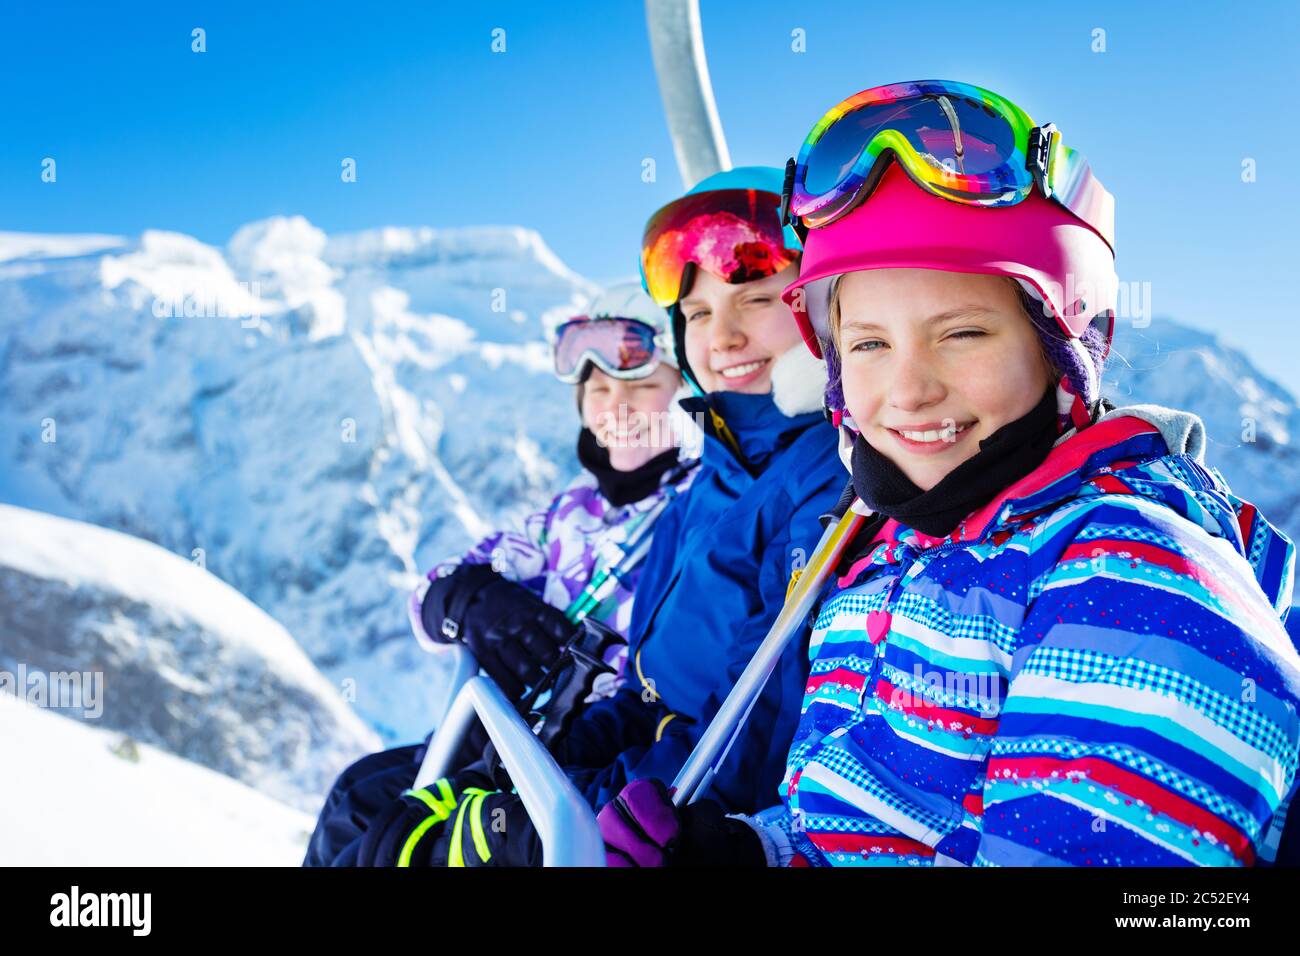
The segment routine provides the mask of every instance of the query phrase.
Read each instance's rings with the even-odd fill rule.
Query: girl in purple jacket
[[[587,315],[574,317],[556,328],[552,342],[557,378],[576,387],[581,421],[577,453],[584,470],[544,510],[527,518],[522,531],[503,530],[487,536],[462,556],[436,565],[412,597],[408,611],[417,639],[428,646],[462,643],[509,697],[517,701],[541,680],[583,619],[590,617],[625,636],[640,569],[635,554],[644,552],[656,520],[671,499],[688,488],[698,461],[683,456],[679,439],[690,430],[689,420],[669,412],[682,380],[665,335],[667,315],[633,282],[608,289],[589,306]],[[341,774],[325,801],[304,862],[308,866],[353,866],[366,828],[414,779],[426,746],[420,743],[363,757]],[[592,690],[597,697],[612,693],[621,682],[627,644],[612,639],[603,651],[608,669]]]

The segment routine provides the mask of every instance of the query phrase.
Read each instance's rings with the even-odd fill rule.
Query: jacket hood
[[[1150,404],[1137,404],[1110,409],[1098,418],[1098,422],[1124,417],[1135,417],[1159,429],[1170,454],[1190,456],[1198,462],[1203,462],[1206,443],[1206,431],[1201,418],[1192,413]]]

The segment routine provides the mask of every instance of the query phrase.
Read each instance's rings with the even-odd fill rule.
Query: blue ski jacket
[[[845,483],[835,432],[818,412],[786,416],[769,395],[716,393],[680,403],[690,413],[705,413],[706,431],[701,468],[690,491],[676,499],[661,518],[640,580],[631,618],[628,681],[613,697],[591,705],[576,722],[560,753],[561,764],[597,810],[632,780],[649,776],[671,783],[779,613],[791,574],[808,560],[822,533],[819,517],[833,508]],[[797,724],[807,669],[807,634],[786,652],[707,795],[732,812],[748,812],[773,804],[784,771],[785,751]],[[709,410],[722,417],[739,447],[739,456],[711,425]]]

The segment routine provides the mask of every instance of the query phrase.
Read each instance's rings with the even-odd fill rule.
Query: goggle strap
[[[1035,127],[1030,131],[1025,164],[1045,198],[1052,198],[1052,189],[1049,176],[1052,153],[1060,137],[1059,132],[1053,123],[1040,127]]]
[[[1084,183],[1083,187],[1074,196],[1055,195],[1054,199],[1064,205],[1077,217],[1094,228],[1112,250],[1114,249],[1113,199],[1092,173],[1090,166],[1086,159],[1079,157],[1077,161],[1078,174]]]
[[[779,211],[781,226],[793,225],[790,208],[797,165],[795,158],[791,157],[787,161]]]
[[[801,245],[806,244],[809,230],[801,217],[794,215],[791,211],[794,183],[796,175],[797,165],[796,160],[792,157],[787,162],[780,208],[781,223],[783,227],[788,226],[793,230]]]

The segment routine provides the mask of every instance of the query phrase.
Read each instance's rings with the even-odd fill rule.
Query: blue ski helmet
[[[707,177],[682,196],[651,215],[643,234],[640,267],[643,287],[658,304],[670,310],[674,346],[679,369],[697,392],[704,394],[688,364],[685,346],[685,320],[677,303],[693,282],[695,270],[702,268],[727,283],[740,284],[773,275],[798,261],[802,248],[793,228],[781,224],[780,208],[785,172],[775,167],[749,166],[723,171]]]

